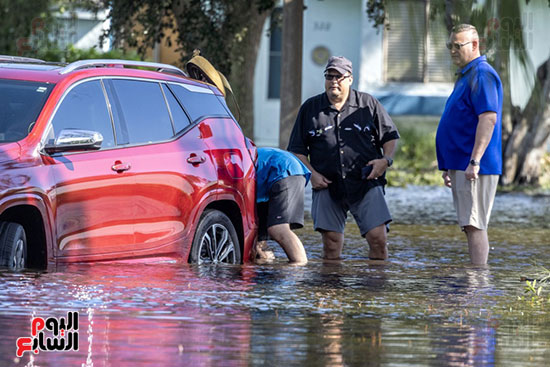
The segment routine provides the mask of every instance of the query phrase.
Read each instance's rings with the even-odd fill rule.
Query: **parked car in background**
[[[84,60],[65,65],[50,64],[39,60],[0,56],[0,265],[13,269],[42,268],[52,263],[110,260],[149,257],[182,257],[192,263],[210,262],[239,263],[247,259],[256,236],[254,146],[244,135],[229,111],[220,91],[213,86],[187,77],[183,71],[170,65],[122,60]]]

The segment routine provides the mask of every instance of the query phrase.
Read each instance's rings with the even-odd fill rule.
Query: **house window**
[[[280,87],[281,65],[282,28],[282,8],[275,8],[272,13],[270,20],[269,66],[268,85],[268,99],[280,99]]]
[[[384,31],[385,73],[385,79],[389,82],[452,82],[454,70],[449,53],[445,46],[448,36],[442,14],[430,15],[429,0],[391,0],[386,3],[386,13],[388,18],[390,29]]]

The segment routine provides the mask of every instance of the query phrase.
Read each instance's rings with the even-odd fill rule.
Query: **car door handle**
[[[187,162],[191,164],[196,165],[204,163],[206,160],[204,156],[198,156],[193,154],[187,158]]]
[[[119,161],[118,161],[110,168],[114,171],[118,173],[120,173],[128,170],[132,167],[131,166],[129,163],[123,163]]]

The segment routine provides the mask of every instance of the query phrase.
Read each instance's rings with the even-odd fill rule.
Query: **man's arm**
[[[293,153],[311,172],[311,179],[312,188],[318,190],[327,188],[332,181],[328,179],[314,169],[311,165],[308,158],[304,154]]]
[[[375,159],[368,162],[367,165],[373,165],[373,168],[367,179],[374,179],[380,177],[385,171],[388,167],[388,162],[386,158],[382,158],[380,159]],[[394,155],[397,144],[397,139],[393,139],[384,143],[382,147],[384,156],[393,159],[393,155]]]
[[[474,146],[471,155],[471,159],[479,162],[483,156],[488,145],[489,145],[497,120],[497,116],[496,112],[486,112],[479,115]],[[469,164],[465,172],[466,178],[470,180],[477,179],[480,168],[479,165],[474,166]]]

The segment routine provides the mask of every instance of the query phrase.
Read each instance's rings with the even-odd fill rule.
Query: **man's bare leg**
[[[477,265],[484,265],[488,262],[489,246],[488,235],[486,230],[481,230],[475,227],[471,226],[465,226],[464,228],[467,238],[469,250],[469,253],[472,264]]]
[[[323,247],[324,253],[323,258],[329,260],[337,260],[341,258],[341,254],[343,247],[344,237],[343,233],[327,231],[322,232]]]
[[[383,224],[379,226],[372,229],[367,233],[365,237],[369,245],[369,259],[376,260],[385,260],[388,258],[386,229],[386,225]]]
[[[302,243],[298,237],[290,228],[289,223],[284,223],[268,227],[268,233],[271,238],[281,245],[291,263],[299,264],[303,264],[307,263],[307,256],[304,248]]]

